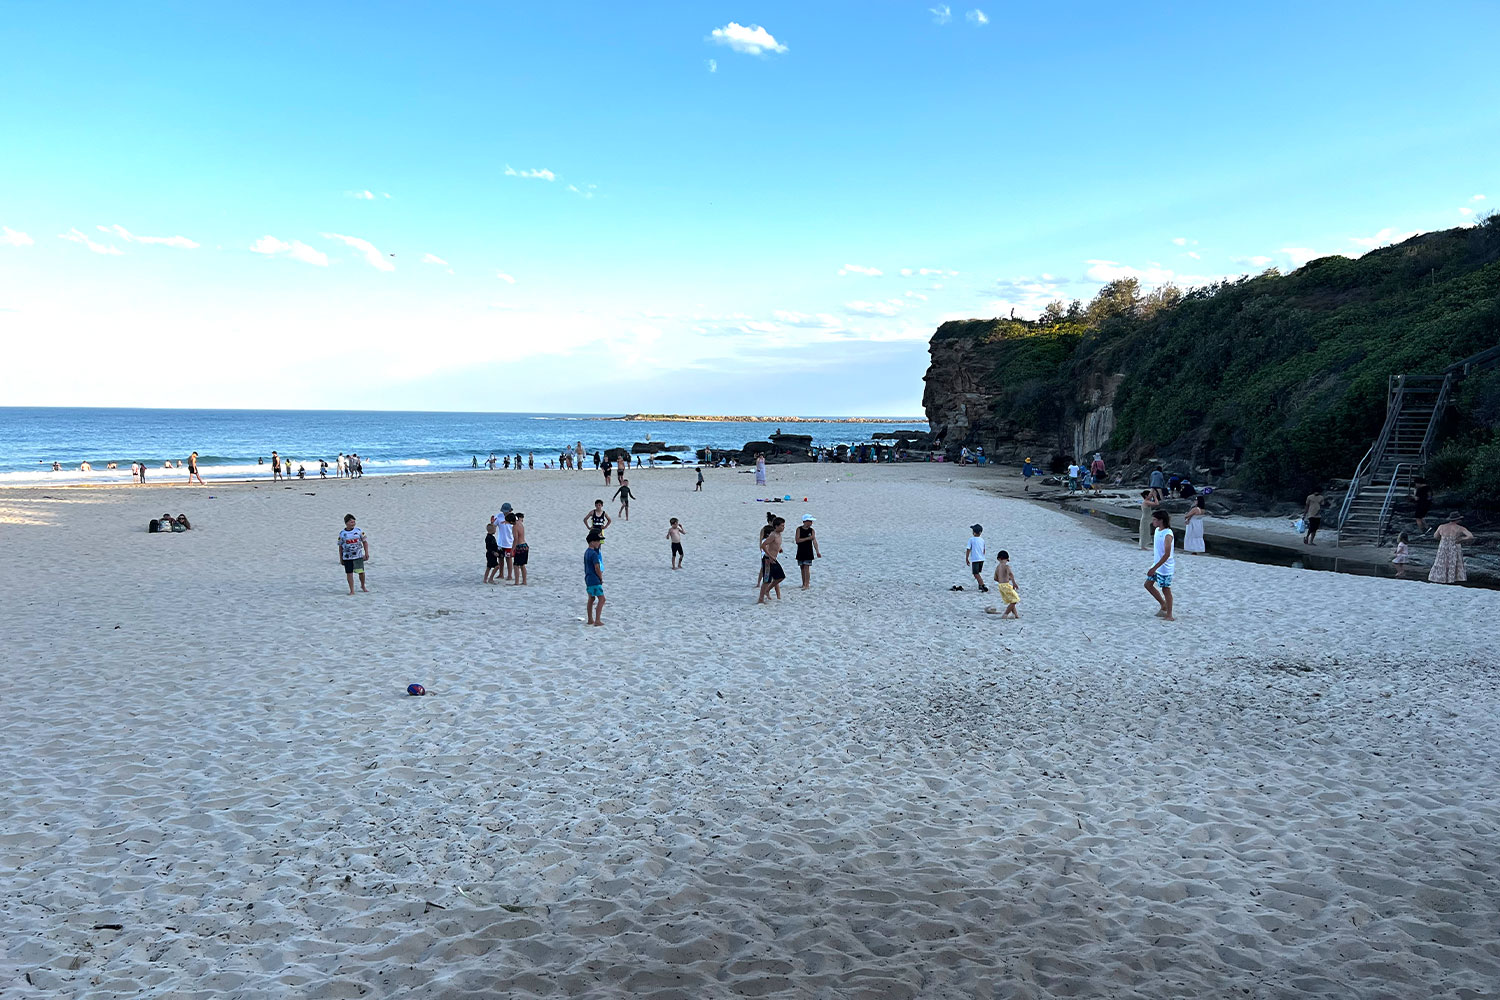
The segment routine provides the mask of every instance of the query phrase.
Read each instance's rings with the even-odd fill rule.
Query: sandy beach
[[[944,465],[773,467],[770,487],[756,488],[749,470],[710,470],[701,494],[691,470],[636,470],[632,518],[607,532],[605,628],[583,626],[583,513],[606,489],[595,472],[494,472],[230,485],[0,491],[0,623],[9,653],[0,760],[7,781],[0,844],[0,995],[7,997],[986,997],[1489,997],[1500,982],[1500,674],[1494,592],[1178,556],[1176,623],[1158,621],[1141,583],[1149,562],[1129,534],[984,490],[994,473]],[[813,513],[823,552],[805,594],[789,553],[782,602],[754,606],[755,540],[772,492],[790,523]],[[484,522],[506,500],[527,515],[530,587],[482,586]],[[1022,595],[1020,622],[985,613],[997,595],[974,593],[961,553],[976,520],[993,552],[1009,548]],[[333,543],[347,511],[370,535],[369,593],[349,597]],[[667,518],[687,526],[685,569],[668,569]],[[149,536],[148,518],[184,510],[195,531]]]

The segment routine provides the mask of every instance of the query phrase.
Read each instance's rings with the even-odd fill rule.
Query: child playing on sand
[[[1169,511],[1157,510],[1152,514],[1153,528],[1153,544],[1156,561],[1147,572],[1144,587],[1160,605],[1156,616],[1174,622],[1172,585],[1175,563],[1174,557],[1175,537],[1171,529],[1171,517]]]
[[[683,556],[682,538],[685,534],[685,528],[680,523],[678,519],[674,517],[669,519],[669,526],[666,536],[670,543],[671,568],[675,570],[681,568]]]
[[[513,531],[512,571],[513,569],[512,585],[527,585],[527,565],[529,561],[529,546],[525,540],[524,513],[512,512],[506,516]]]
[[[1397,577],[1404,577],[1409,563],[1409,533],[1403,532],[1399,535],[1392,562],[1397,566]]]
[[[614,498],[620,501],[619,515],[624,520],[629,521],[629,505],[631,500],[635,498],[629,486],[628,480],[621,475],[619,482],[619,486],[615,492]]]
[[[483,582],[487,584],[496,584],[500,566],[500,549],[496,537],[497,527],[492,521],[486,527],[485,545],[486,567]]]
[[[978,524],[971,525],[972,536],[968,542],[965,553],[965,561],[970,569],[978,589],[982,592],[989,591],[982,579],[985,557],[985,543],[982,537],[982,525]]]
[[[1019,618],[1018,608],[1019,598],[1016,579],[1010,566],[1008,550],[1000,550],[997,554],[997,564],[993,579],[996,582],[1001,599],[1006,603],[1006,608],[1001,617],[1012,617]]]
[[[587,596],[586,611],[586,625],[602,626],[602,610],[605,603],[603,580],[601,543],[605,540],[602,532],[593,528],[587,535],[587,548],[584,555],[584,578]]]
[[[758,604],[764,604],[770,592],[774,590],[776,598],[779,602],[781,598],[779,587],[786,575],[778,560],[783,547],[782,531],[785,525],[785,518],[775,517],[764,537],[761,545],[762,559],[762,576]]]
[[[352,514],[346,514],[344,521],[345,527],[339,534],[337,539],[340,559],[346,572],[350,595],[354,594],[354,575],[358,573],[361,591],[366,592],[364,563],[369,557],[369,549],[367,537],[361,528],[356,527],[356,517]]]

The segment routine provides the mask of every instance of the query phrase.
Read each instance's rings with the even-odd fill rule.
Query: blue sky
[[[862,414],[918,414],[928,336],[943,319],[1036,313],[1050,298],[1088,298],[1111,276],[1190,285],[1334,253],[1358,254],[1411,233],[1471,223],[1500,200],[1500,77],[1489,64],[1500,4],[1186,4],[680,3],[47,4],[0,1],[7,55],[0,70],[0,306],[8,363],[0,368],[0,401],[11,404]]]

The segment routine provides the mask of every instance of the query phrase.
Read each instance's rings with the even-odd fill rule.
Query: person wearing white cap
[[[812,516],[807,514],[793,536],[796,543],[796,560],[801,572],[802,584],[801,589],[805,590],[810,589],[810,568],[815,558],[822,558],[813,524],[816,519]]]

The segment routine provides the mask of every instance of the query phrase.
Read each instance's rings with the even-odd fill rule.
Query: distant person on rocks
[[[1153,543],[1156,560],[1146,574],[1145,588],[1160,606],[1156,616],[1174,622],[1172,585],[1175,568],[1174,552],[1175,548],[1175,538],[1171,529],[1169,511],[1157,510],[1152,515],[1154,527]]]
[[[1093,478],[1096,483],[1102,482],[1106,474],[1106,466],[1101,453],[1095,451],[1090,468]]]
[[[498,582],[498,575],[500,571],[500,552],[497,537],[497,525],[492,521],[486,525],[485,547],[486,569],[483,582],[487,584],[494,584]]]
[[[206,485],[203,480],[199,472],[198,465],[198,454],[195,450],[190,456],[188,460],[188,483],[191,485],[194,479],[197,479],[199,485]]]
[[[587,537],[587,548],[584,555],[584,579],[587,596],[586,609],[586,625],[602,626],[602,611],[605,601],[601,546],[606,537],[601,531],[591,530]]]
[[[1320,490],[1316,489],[1305,499],[1304,510],[1304,519],[1306,528],[1303,541],[1308,545],[1315,545],[1316,535],[1321,526],[1321,510],[1324,503],[1324,496]]]
[[[1001,598],[1007,606],[1001,616],[1019,618],[1018,608],[1019,598],[1017,582],[1009,561],[1010,557],[1007,550],[998,550],[996,568],[993,578]]]
[[[527,585],[527,566],[529,562],[529,545],[525,539],[524,514],[514,511],[507,516],[512,526],[513,536],[513,551],[512,555],[513,571],[512,581],[514,585]]]
[[[965,562],[969,567],[978,589],[982,592],[989,591],[982,578],[985,560],[985,542],[982,536],[983,526],[979,524],[972,524],[971,529],[972,536],[968,541],[965,552]]]
[[[634,496],[629,486],[628,480],[622,477],[613,498],[621,501],[618,514],[625,521],[629,521],[629,505]]]
[[[1423,476],[1418,476],[1414,479],[1412,493],[1415,507],[1414,518],[1418,532],[1424,536],[1428,531],[1426,519],[1431,510],[1432,504],[1432,489]]]
[[[277,451],[273,450],[271,454],[271,461],[273,477],[273,482],[281,480],[282,476],[281,460]]]
[[[814,526],[815,518],[808,514],[794,533],[794,540],[796,544],[796,560],[800,570],[802,590],[810,589],[810,571],[815,559],[822,557]]]
[[[1068,490],[1075,493],[1079,487],[1079,480],[1081,472],[1081,467],[1075,462],[1070,462],[1067,468]]]
[[[596,499],[593,508],[585,514],[583,521],[586,527],[591,531],[603,532],[611,526],[612,520],[605,509],[605,501],[601,499]]]
[[[1440,542],[1428,578],[1430,582],[1444,584],[1461,583],[1467,580],[1466,570],[1461,543],[1473,540],[1474,535],[1461,524],[1462,514],[1456,511],[1449,514],[1447,521],[1433,532]]]
[[[1159,503],[1165,499],[1165,491],[1167,487],[1166,478],[1161,466],[1157,465],[1150,473],[1149,486],[1153,493],[1153,498]]]
[[[339,534],[337,539],[340,558],[346,573],[350,595],[354,594],[354,576],[358,574],[361,591],[367,592],[365,572],[365,563],[369,556],[368,540],[364,531],[356,526],[356,517],[352,514],[346,514],[344,520],[345,527]]]
[[[684,555],[682,540],[686,530],[677,517],[671,517],[669,521],[669,525],[666,535],[670,545],[671,568],[676,570],[681,568]]]

